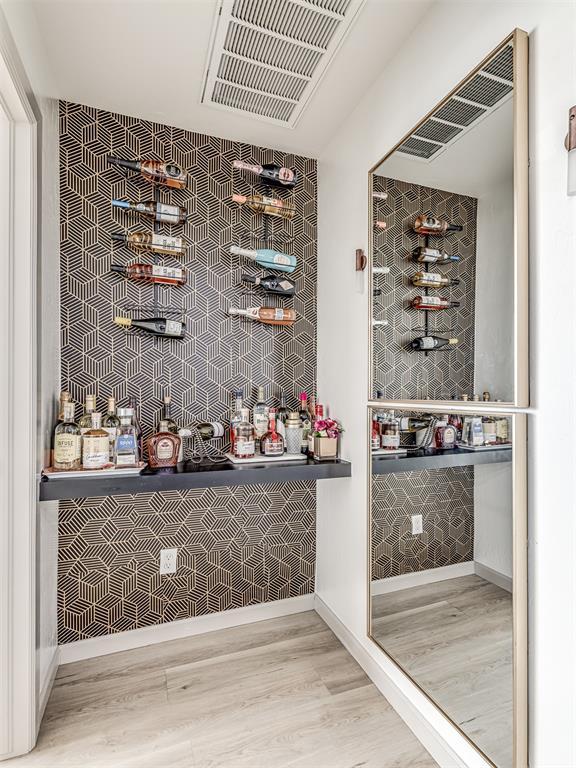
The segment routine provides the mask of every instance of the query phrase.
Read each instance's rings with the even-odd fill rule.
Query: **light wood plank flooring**
[[[446,712],[479,747],[501,768],[509,768],[512,764],[512,595],[475,575],[471,575],[372,597],[373,637]]]
[[[30,754],[9,762],[10,768],[40,767],[117,768],[322,768],[430,768],[436,764],[328,628],[313,611],[61,666],[42,725],[37,748]]]

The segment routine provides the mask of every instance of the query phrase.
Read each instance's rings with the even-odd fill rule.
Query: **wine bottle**
[[[457,307],[461,306],[459,301],[454,301],[444,298],[432,296],[417,296],[411,302],[412,306],[416,309],[430,311],[434,311]]]
[[[373,191],[372,193],[372,197],[377,200],[385,201],[388,197],[388,193],[383,191]]]
[[[156,432],[170,432],[174,434],[178,434],[179,430],[178,426],[171,416],[171,396],[167,395],[163,399],[163,406],[161,419],[160,419],[156,428]],[[160,427],[160,422],[163,422],[162,429]]]
[[[257,175],[264,181],[269,184],[276,186],[293,188],[296,184],[298,180],[298,174],[296,170],[270,163],[262,164],[250,164],[240,160],[234,160],[233,167],[237,169],[246,171]]]
[[[293,296],[295,293],[295,284],[286,278],[276,276],[271,274],[257,277],[245,274],[243,274],[241,279],[245,282],[260,286],[268,292],[285,296]]]
[[[430,288],[437,288],[447,286],[454,286],[459,285],[460,280],[456,278],[448,278],[436,273],[428,272],[416,272],[410,279],[412,284],[419,287]]]
[[[380,230],[384,230],[387,228],[387,224],[385,221],[379,220],[375,220],[374,225],[375,229]]]
[[[258,307],[252,307],[245,309],[233,308],[229,308],[228,313],[231,315],[237,315],[247,317],[253,320],[259,321],[266,324],[285,326],[292,326],[296,319],[296,315],[293,309],[287,309],[262,306]]]
[[[257,213],[265,214],[282,218],[289,219],[293,218],[296,209],[285,200],[261,195],[244,196],[236,194],[232,194],[232,199],[235,203],[247,205],[250,209]]]
[[[156,160],[126,160],[108,155],[108,161],[110,164],[140,173],[148,181],[165,185],[169,187],[181,189],[186,187],[188,178],[187,173],[177,165]]]
[[[224,435],[224,427],[222,423],[218,422],[199,422],[194,425],[198,431],[203,440],[208,440],[216,438],[222,438]]]
[[[411,346],[413,349],[426,351],[429,350],[439,349],[458,344],[458,338],[446,338],[434,336],[424,336],[416,338],[411,342]]]
[[[152,218],[156,221],[172,224],[180,224],[185,222],[187,217],[187,212],[185,208],[179,206],[153,201],[134,203],[122,200],[112,199],[112,206],[136,212]]]
[[[297,263],[296,257],[270,249],[258,249],[256,250],[243,248],[236,246],[231,246],[230,251],[233,254],[243,256],[254,261],[263,267],[270,268],[278,271],[290,273],[295,270]]]
[[[456,262],[460,261],[460,255],[451,255],[445,252],[435,249],[422,246],[418,246],[412,252],[412,260],[421,263],[433,263],[439,265],[447,264],[452,262]]]
[[[111,270],[124,275],[128,278],[135,281],[160,284],[177,285],[184,285],[187,281],[187,276],[185,270],[178,268],[140,263],[134,263],[127,265],[111,265]]]
[[[184,322],[177,321],[165,318],[142,318],[134,319],[117,316],[114,321],[117,324],[124,327],[133,327],[157,336],[183,339],[185,335],[185,330],[186,326]]]
[[[148,251],[165,255],[183,256],[185,252],[185,247],[181,237],[171,237],[159,234],[153,234],[145,232],[129,232],[127,233],[112,233],[112,239],[125,244],[134,249]]]
[[[449,232],[456,231],[463,231],[463,226],[447,222],[439,219],[432,215],[419,215],[416,219],[413,226],[414,231],[421,235],[443,235]]]

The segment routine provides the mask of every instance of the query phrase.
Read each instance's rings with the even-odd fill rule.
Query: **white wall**
[[[478,465],[474,469],[474,561],[510,579],[513,575],[512,566],[512,498],[512,478],[511,463]]]
[[[570,256],[576,251],[576,200],[566,197],[566,153],[563,146],[568,110],[576,98],[575,8],[573,3],[440,2],[434,7],[328,145],[319,161],[319,392],[347,427],[342,453],[353,462],[353,476],[349,483],[318,484],[317,592],[389,681],[395,678],[401,691],[425,709],[427,702],[366,637],[367,575],[367,472],[365,404],[367,392],[367,295],[355,291],[354,250],[369,245],[366,171],[516,26],[530,33],[531,268],[532,416],[530,422],[530,577],[531,765],[535,768],[575,767],[576,674],[573,649],[576,642],[576,584],[573,551],[576,540],[576,522],[572,484],[575,450],[571,436],[576,428],[574,404],[574,306],[576,290],[575,262]],[[462,755],[467,746],[442,719],[428,710],[430,719]],[[473,754],[468,747],[467,762],[473,764]]]

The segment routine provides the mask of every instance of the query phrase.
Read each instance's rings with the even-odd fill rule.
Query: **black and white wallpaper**
[[[78,404],[77,418],[86,394],[95,393],[100,411],[111,394],[123,405],[130,394],[136,396],[145,433],[149,435],[158,419],[164,394],[172,394],[174,419],[181,424],[200,419],[228,421],[234,388],[243,388],[246,406],[255,403],[257,386],[262,386],[271,405],[283,390],[293,406],[300,391],[315,392],[316,364],[316,160],[208,136],[64,101],[60,106],[61,282],[61,384]],[[198,497],[193,494],[140,495],[128,498],[76,500],[60,504],[60,641],[64,642],[313,591],[315,485],[300,484],[249,489],[213,489]],[[153,199],[154,187],[139,176],[125,174],[107,162],[109,153],[126,159],[149,158],[175,162],[188,171],[191,180],[186,190],[161,189],[161,200],[185,207],[190,215],[184,226],[166,225],[161,232],[184,237],[187,246],[185,258],[164,257],[161,263],[184,267],[189,274],[186,286],[160,288],[159,303],[177,310],[188,326],[184,341],[159,339],[114,325],[115,315],[153,316],[153,289],[110,271],[110,265],[152,260],[110,240],[112,232],[152,231],[152,220],[111,207],[113,197],[138,202]],[[230,253],[230,246],[264,247],[261,217],[232,202],[231,195],[263,192],[255,180],[231,168],[236,157],[252,163],[274,162],[297,169],[301,179],[293,192],[274,190],[273,195],[291,198],[297,210],[293,220],[273,222],[270,246],[298,257],[295,298],[272,298],[241,281],[241,274],[263,274],[256,264]],[[292,328],[267,326],[227,314],[228,308],[264,305],[293,307],[299,318]],[[159,548],[182,545],[185,568],[174,577],[158,577]]]

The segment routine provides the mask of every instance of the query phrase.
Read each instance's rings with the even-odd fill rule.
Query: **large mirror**
[[[370,172],[370,203],[372,212],[370,274],[371,282],[371,374],[370,397],[400,401],[446,401],[479,398],[523,407],[527,405],[527,180],[526,35],[516,31],[384,157]]]

